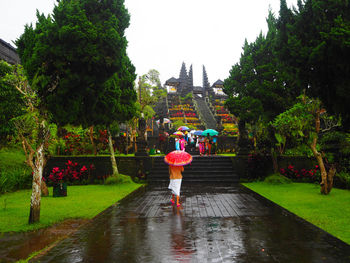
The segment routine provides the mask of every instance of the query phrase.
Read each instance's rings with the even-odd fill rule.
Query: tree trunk
[[[96,145],[95,145],[93,136],[94,126],[91,126],[89,130],[89,135],[91,143],[93,148],[93,152],[96,157],[97,153]]]
[[[312,150],[313,154],[317,161],[320,169],[321,174],[321,178],[322,180],[320,184],[321,188],[320,192],[325,195],[329,194],[333,186],[333,178],[336,172],[336,170],[335,166],[332,166],[329,172],[327,173],[321,153],[318,152],[316,148],[318,138],[318,134],[320,130],[320,110],[317,110],[315,114],[315,129],[316,133],[314,137],[310,146],[311,150]]]
[[[117,177],[119,173],[118,171],[117,164],[115,159],[115,155],[114,151],[112,138],[109,128],[107,128],[108,135],[108,139],[109,147],[111,155],[111,160],[113,172],[112,176],[113,176]]]
[[[33,176],[32,191],[31,200],[30,211],[29,220],[29,224],[35,223],[40,221],[40,216],[41,194],[41,189],[42,177],[44,166],[45,161],[44,160],[44,142],[42,142],[38,148],[36,152],[35,164],[34,165]]]
[[[44,180],[42,180],[41,183],[41,196],[45,196],[45,197],[49,196],[49,191],[47,186]]]
[[[128,127],[126,124],[126,153],[128,156],[129,142],[129,138]]]
[[[321,175],[321,179],[322,179],[320,184],[321,188],[321,194],[325,194],[325,195],[329,194],[330,190],[328,184],[328,178],[326,169],[322,158],[321,153],[318,152],[316,148],[316,146],[313,142],[310,147],[312,151],[314,156],[316,159],[320,169]]]

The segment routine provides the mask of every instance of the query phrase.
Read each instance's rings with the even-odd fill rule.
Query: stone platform
[[[321,262],[350,262],[350,246],[243,187],[237,184],[226,185],[212,184],[188,184],[184,183],[182,189],[182,206],[178,208],[172,206],[169,201],[170,195],[166,184],[160,185],[150,185],[136,194],[109,208],[90,223],[81,228],[77,233],[61,242],[40,258],[33,262],[187,262],[296,262],[300,263]]]

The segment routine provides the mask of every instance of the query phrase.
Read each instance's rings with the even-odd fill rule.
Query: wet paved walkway
[[[224,186],[216,185],[186,185],[182,186],[182,208],[178,209],[170,205],[169,199],[170,195],[165,186],[150,186],[117,205],[111,207],[88,224],[84,226],[74,235],[64,240],[35,262],[144,262],[256,262],[306,262],[350,262],[350,246],[344,243],[304,221],[292,215],[239,185]]]

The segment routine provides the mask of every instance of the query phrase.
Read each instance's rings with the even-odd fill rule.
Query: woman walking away
[[[172,195],[171,202],[174,206],[175,202],[175,196],[176,198],[176,206],[179,207],[180,205],[180,200],[179,202],[180,197],[180,193],[182,178],[182,172],[184,171],[184,167],[182,166],[175,166],[169,165],[169,173],[170,181],[169,186],[168,188],[172,191]]]
[[[189,153],[180,151],[172,151],[164,157],[164,161],[169,165],[169,172],[170,182],[168,187],[172,192],[172,198],[171,200],[172,204],[175,204],[175,195],[176,197],[176,204],[178,208],[180,205],[179,199],[180,197],[180,191],[182,179],[182,173],[184,170],[183,166],[191,163],[193,158],[192,157]]]

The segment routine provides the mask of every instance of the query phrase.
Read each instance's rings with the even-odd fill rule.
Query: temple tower
[[[191,91],[193,88],[193,73],[192,66],[191,64],[188,74],[188,87]]]
[[[204,96],[208,96],[209,88],[210,90],[210,85],[208,81],[208,78],[205,67],[203,64],[203,94]]]

